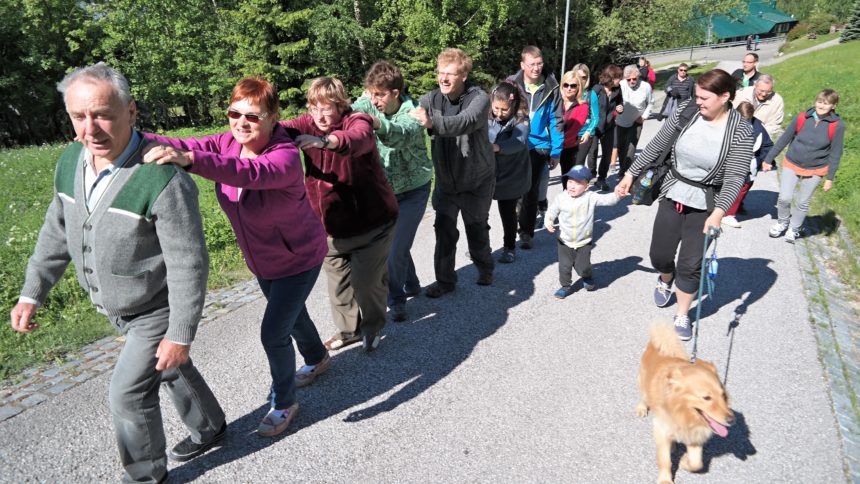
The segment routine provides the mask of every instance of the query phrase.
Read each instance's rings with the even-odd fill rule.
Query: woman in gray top
[[[692,335],[691,323],[687,315],[698,287],[702,260],[702,247],[709,228],[719,228],[723,217],[738,195],[749,168],[749,162],[753,154],[752,126],[730,107],[735,91],[735,82],[726,71],[715,69],[704,74],[697,80],[694,99],[681,105],[633,164],[615,190],[619,196],[627,195],[635,177],[648,165],[656,160],[673,141],[676,130],[681,131],[671,151],[672,168],[665,176],[661,189],[658,209],[653,228],[650,256],[653,267],[660,272],[654,294],[655,305],[662,307],[670,302],[673,284],[675,283],[678,305],[674,321],[676,331],[683,340],[689,340]],[[679,126],[680,115],[689,102],[695,102],[699,110],[685,126]]]

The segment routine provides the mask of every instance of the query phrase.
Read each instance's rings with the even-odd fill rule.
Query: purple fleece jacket
[[[229,132],[201,138],[178,139],[148,134],[143,135],[146,140],[167,144],[179,149],[194,151],[194,162],[189,168],[190,172],[214,181],[217,198],[231,224],[248,266],[252,273],[262,279],[273,280],[301,273],[321,264],[328,250],[325,231],[319,219],[310,207],[304,184],[304,176],[298,150],[282,126],[276,125],[269,143],[261,154],[254,159],[240,158],[241,146]]]

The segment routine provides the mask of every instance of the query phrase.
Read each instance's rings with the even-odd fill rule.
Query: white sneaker
[[[734,228],[740,228],[742,227],[740,223],[736,218],[735,216],[724,216],[721,223]]]
[[[801,237],[801,231],[798,229],[789,228],[786,232],[785,237],[785,241],[789,243],[794,243],[795,241]]]
[[[780,237],[785,234],[788,229],[788,223],[777,222],[769,229],[769,236],[772,238],[776,238]]]

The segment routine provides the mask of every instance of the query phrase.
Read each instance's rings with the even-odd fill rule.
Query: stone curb
[[[112,369],[117,356],[125,341],[123,336],[108,336],[85,346],[78,351],[67,354],[63,363],[49,368],[30,368],[22,373],[24,380],[14,384],[0,386],[0,422],[9,419],[63,392]],[[211,321],[262,297],[257,281],[252,279],[227,288],[210,291],[206,297],[200,327],[202,327]]]
[[[795,244],[802,276],[805,295],[808,302],[809,316],[817,341],[819,357],[828,383],[832,407],[844,448],[846,478],[848,482],[860,482],[860,403],[857,398],[860,387],[860,320],[856,306],[852,303],[848,289],[830,266],[837,264],[844,255],[840,243],[851,253],[856,253],[845,229],[840,224],[836,236],[831,238],[818,235],[802,239],[800,243]]]

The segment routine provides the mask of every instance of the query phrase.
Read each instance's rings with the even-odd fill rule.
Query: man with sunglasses
[[[520,245],[521,249],[531,249],[534,234],[540,194],[548,179],[543,176],[545,171],[553,169],[558,165],[564,141],[564,129],[563,104],[558,83],[554,76],[545,66],[540,49],[535,46],[526,46],[521,52],[521,70],[507,79],[518,86],[528,101],[530,128],[528,139],[528,146],[532,169],[530,190],[523,197],[518,223],[519,227]]]
[[[661,119],[665,119],[671,116],[677,108],[680,103],[692,97],[694,90],[694,79],[688,75],[689,66],[685,63],[681,63],[677,70],[677,74],[670,77],[667,81],[665,89],[666,96],[659,117]]]
[[[650,115],[653,108],[653,94],[650,84],[641,81],[639,68],[632,64],[625,67],[623,71],[623,80],[620,84],[623,101],[623,111],[616,117],[616,146],[620,160],[619,179],[623,177],[632,162],[644,122]]]
[[[165,482],[167,478],[165,443],[158,389],[162,386],[172,398],[180,418],[192,434],[170,450],[171,460],[188,461],[221,442],[226,434],[225,415],[189,356],[204,302],[209,265],[199,209],[197,185],[183,169],[169,165],[143,164],[141,154],[146,143],[133,128],[137,113],[125,76],[102,63],[74,70],[58,84],[77,139],[67,147],[57,163],[54,194],[27,270],[19,301],[10,314],[13,329],[26,334],[38,328],[32,317],[73,260],[78,280],[95,306],[126,338],[110,380],[109,401],[120,460],[126,471],[122,482]]]
[[[755,84],[745,88],[737,94],[734,104],[737,105],[744,101],[750,102],[753,106],[755,110],[754,117],[761,121],[771,139],[778,139],[783,131],[782,124],[784,117],[784,101],[781,95],[774,91],[774,79],[769,75],[759,73]]]

